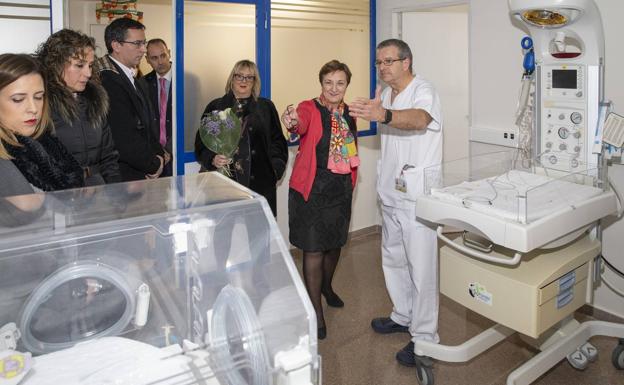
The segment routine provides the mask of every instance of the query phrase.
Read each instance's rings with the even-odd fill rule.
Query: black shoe
[[[411,340],[407,345],[397,352],[396,359],[398,363],[404,366],[411,367],[416,367],[416,356],[414,350],[414,344]]]
[[[317,338],[318,340],[322,340],[326,338],[327,330],[326,331],[326,326],[324,326],[317,329]]]
[[[376,318],[371,321],[371,326],[376,333],[385,334],[401,332],[409,332],[409,327],[401,325],[395,322],[389,317],[383,317],[379,318]]]
[[[334,292],[333,291],[329,293],[322,293],[325,298],[328,305],[332,307],[336,307],[339,308],[344,307],[344,303],[340,297]]]

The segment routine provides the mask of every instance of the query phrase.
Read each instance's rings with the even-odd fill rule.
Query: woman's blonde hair
[[[234,66],[227,80],[225,88],[225,92],[228,93],[233,90],[234,75],[238,73],[241,69],[245,68],[253,72],[254,77],[254,81],[252,87],[252,95],[255,100],[259,97],[261,88],[261,82],[258,69],[256,65],[253,61],[248,60],[244,59],[237,62]]]
[[[0,91],[23,76],[34,74],[39,74],[42,78],[45,88],[45,78],[38,62],[32,56],[25,54],[2,54],[0,57]],[[5,159],[10,159],[12,158],[4,146],[5,143],[15,146],[21,146],[13,132],[3,125],[0,115],[0,158]],[[41,118],[38,122],[32,137],[37,138],[44,132],[49,123],[47,94],[44,92],[43,108]]]

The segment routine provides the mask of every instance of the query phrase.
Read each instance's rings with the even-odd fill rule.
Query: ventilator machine
[[[521,47],[524,52],[524,70],[516,120],[519,130],[519,147],[513,151],[485,154],[425,168],[423,178],[425,194],[416,201],[416,213],[418,217],[437,225],[438,238],[442,241],[439,254],[440,274],[440,293],[497,323],[459,346],[448,346],[420,340],[415,342],[418,380],[424,385],[433,385],[432,359],[453,362],[468,361],[516,332],[541,352],[508,375],[507,385],[530,384],[565,357],[576,369],[583,369],[597,356],[596,348],[586,341],[594,335],[624,338],[624,324],[595,321],[580,323],[572,318],[575,311],[591,300],[595,283],[600,280],[601,242],[600,220],[608,216],[621,215],[622,203],[619,194],[609,183],[603,140],[605,120],[612,106],[603,99],[604,41],[601,17],[594,0],[509,0],[510,16],[530,34],[522,40]],[[620,340],[613,352],[613,364],[620,369],[624,369],[624,340]]]

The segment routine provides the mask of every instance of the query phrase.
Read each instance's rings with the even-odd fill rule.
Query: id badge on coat
[[[409,170],[407,169],[415,168],[415,166],[407,164],[405,164],[402,168],[399,176],[395,178],[395,189],[400,192],[407,193],[407,184],[406,180],[404,176],[404,171]]]

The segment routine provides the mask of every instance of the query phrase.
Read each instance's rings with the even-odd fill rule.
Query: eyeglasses
[[[126,43],[131,44],[139,48],[147,45],[147,40],[126,41],[122,41],[124,40],[118,42],[122,43]]]
[[[247,76],[240,74],[234,74],[234,79],[240,82],[250,82],[255,80],[255,75],[247,75]]]
[[[384,66],[391,66],[394,62],[401,61],[405,60],[407,58],[401,58],[395,59],[385,58],[387,59],[380,60],[376,60],[375,62],[375,66],[378,67],[383,63]]]

